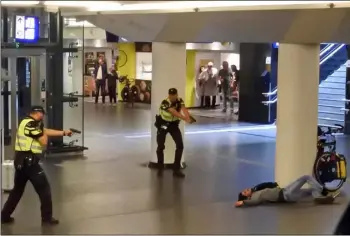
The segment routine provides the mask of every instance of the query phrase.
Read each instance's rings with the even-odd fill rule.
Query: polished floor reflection
[[[231,207],[239,190],[262,181],[273,180],[275,141],[275,128],[271,126],[255,127],[249,124],[239,124],[229,120],[198,117],[198,123],[186,126],[185,149],[185,156],[188,167],[186,171],[187,177],[183,180],[173,179],[171,172],[165,174],[162,180],[157,179],[156,174],[142,165],[150,159],[150,142],[149,133],[152,120],[148,106],[138,104],[133,109],[121,104],[116,107],[86,103],[85,144],[89,149],[84,156],[58,157],[48,159],[43,164],[52,186],[55,215],[61,220],[61,224],[52,228],[41,228],[40,223],[39,201],[32,186],[28,184],[25,194],[14,215],[16,221],[14,225],[2,227],[2,234],[324,234],[331,233],[347,202],[346,193],[350,191],[349,187],[345,186],[341,197],[332,205],[315,206],[311,200],[295,205],[275,205],[246,209],[238,209]],[[339,150],[350,157],[350,151],[348,147],[350,139],[339,137]],[[73,108],[71,118],[75,116]]]

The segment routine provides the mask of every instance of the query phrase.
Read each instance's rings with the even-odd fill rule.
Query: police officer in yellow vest
[[[34,106],[31,110],[30,114],[21,121],[17,131],[15,145],[15,154],[14,165],[15,169],[14,186],[1,212],[1,219],[2,223],[11,223],[15,220],[11,215],[15,209],[23,194],[28,179],[32,184],[40,199],[41,205],[41,210],[42,224],[53,225],[60,222],[52,216],[52,202],[50,186],[43,170],[39,164],[39,159],[46,145],[47,145],[49,136],[71,136],[72,132],[70,130],[62,131],[43,128],[43,120],[45,112],[42,106]]]
[[[168,92],[168,98],[163,100],[160,106],[159,115],[156,116],[156,120],[155,125],[157,129],[157,147],[158,171],[158,175],[161,176],[164,168],[164,155],[165,143],[167,132],[171,135],[176,145],[175,158],[173,168],[174,172],[173,173],[174,177],[184,178],[185,176],[181,171],[181,162],[183,150],[183,141],[181,132],[179,126],[180,120],[183,120],[191,124],[194,120],[191,117],[188,111],[185,106],[184,102],[178,95],[177,89],[171,88]]]

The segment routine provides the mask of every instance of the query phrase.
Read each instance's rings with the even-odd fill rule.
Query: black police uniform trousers
[[[179,128],[179,122],[171,122],[167,124],[167,129],[159,128],[158,127],[157,134],[157,150],[158,168],[161,168],[160,169],[164,167],[164,153],[166,137],[167,133],[169,133],[173,139],[176,145],[174,164],[173,168],[175,172],[181,169],[181,162],[183,150],[184,149],[182,136],[181,132]]]
[[[11,216],[20,200],[24,192],[27,181],[29,180],[32,184],[35,190],[39,196],[41,204],[41,212],[42,220],[51,220],[52,216],[52,202],[50,186],[46,176],[43,170],[39,164],[39,157],[31,153],[23,152],[16,152],[15,165],[14,187],[11,191],[7,200],[2,210],[1,214],[3,218],[7,218]]]

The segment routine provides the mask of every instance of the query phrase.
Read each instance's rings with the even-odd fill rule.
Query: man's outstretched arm
[[[66,136],[70,136],[72,135],[72,131],[68,130],[57,130],[44,128],[44,133],[48,136],[55,137]]]

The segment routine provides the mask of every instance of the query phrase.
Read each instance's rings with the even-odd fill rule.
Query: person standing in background
[[[98,102],[99,96],[100,89],[101,90],[102,100],[103,105],[105,102],[105,93],[106,79],[108,74],[107,70],[107,66],[102,57],[100,57],[98,63],[95,67],[94,72],[95,81],[96,85],[95,98],[95,104],[99,103]]]
[[[218,71],[217,69],[213,67],[213,63],[209,62],[207,66],[207,70],[201,73],[200,78],[203,82],[204,93],[205,99],[205,106],[208,108],[215,108],[216,104],[216,98],[218,90],[217,85],[217,75]]]
[[[117,94],[116,89],[117,85],[118,75],[114,67],[111,67],[110,70],[110,74],[108,74],[107,79],[108,90],[110,102],[112,106],[114,101],[114,104],[116,104],[116,96]]]
[[[233,82],[232,87],[233,95],[237,100],[238,103],[239,101],[239,83],[240,81],[239,70],[238,70],[236,65],[231,65],[231,69],[233,78]],[[237,115],[239,114],[239,110],[238,109],[235,113],[235,115]]]
[[[222,91],[223,95],[223,112],[226,112],[227,110],[227,101],[229,101],[230,105],[231,113],[235,112],[233,110],[234,107],[232,94],[233,92],[231,86],[232,77],[232,73],[229,67],[229,65],[227,61],[223,61],[222,66],[223,68],[220,70],[218,75],[221,82]]]
[[[197,98],[200,98],[200,107],[203,108],[204,108],[205,104],[204,103],[205,99],[204,92],[204,84],[203,86],[204,81],[202,80],[200,76],[206,69],[204,66],[200,66],[198,74],[196,80],[196,92]]]

